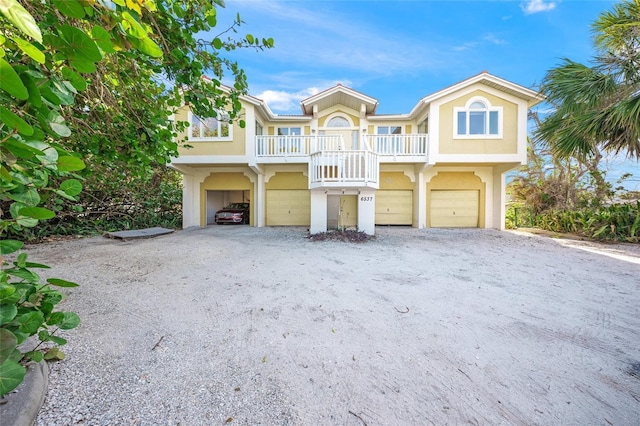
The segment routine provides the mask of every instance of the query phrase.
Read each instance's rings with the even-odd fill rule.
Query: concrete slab
[[[134,230],[111,232],[106,233],[105,237],[124,240],[127,240],[143,238],[150,238],[172,233],[175,230],[159,227],[152,227],[154,228],[149,228]]]
[[[30,363],[27,367],[27,373],[23,381],[16,389],[5,396],[0,404],[0,423],[4,426],[22,426],[33,425],[37,415],[44,401],[47,389],[49,368],[45,360],[38,363]]]

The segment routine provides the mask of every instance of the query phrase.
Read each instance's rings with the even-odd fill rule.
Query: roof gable
[[[422,104],[428,104],[438,99],[460,90],[478,83],[482,84],[500,91],[525,100],[528,102],[529,108],[544,100],[543,96],[533,90],[490,74],[486,71],[482,71],[481,73],[447,87],[421,99],[414,110]]]
[[[364,105],[366,110],[365,114],[374,114],[378,104],[377,100],[343,85],[339,84],[301,101],[301,105],[303,114],[312,114],[315,106],[317,106],[317,110],[324,110],[338,104],[343,105],[357,111],[361,111],[361,106]]]

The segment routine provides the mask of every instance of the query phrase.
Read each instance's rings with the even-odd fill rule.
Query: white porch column
[[[312,190],[310,196],[310,205],[311,211],[310,226],[309,233],[314,234],[328,231],[327,230],[327,194],[323,191],[316,191]]]
[[[375,190],[360,190],[358,197],[358,230],[364,232],[369,235],[375,235]]]
[[[266,192],[265,187],[264,174],[260,173],[257,176],[257,182],[256,193],[253,195],[256,199],[255,209],[256,219],[254,222],[254,226],[259,227],[264,227],[265,225]]]
[[[494,170],[493,177],[493,215],[491,227],[503,230],[505,229],[506,202],[505,179],[505,173],[500,170]]]
[[[183,174],[182,178],[183,180],[183,223],[182,225],[183,229],[194,226],[200,226],[199,216],[200,208],[200,197],[199,184],[196,178],[192,175]]]
[[[427,194],[425,178],[423,172],[418,172],[420,173],[416,173],[415,186],[414,192],[416,195],[416,200],[414,200],[414,221],[413,226],[419,228],[417,229],[422,229],[426,227],[426,215],[427,217],[426,208],[427,204],[426,200]]]

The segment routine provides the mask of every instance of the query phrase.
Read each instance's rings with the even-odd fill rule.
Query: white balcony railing
[[[310,156],[309,169],[309,178],[311,187],[328,186],[333,183],[342,185],[367,186],[377,186],[378,181],[379,167],[378,159],[376,154],[365,150],[356,151],[352,150],[346,151],[333,150],[314,153]]]
[[[256,136],[256,157],[305,157],[317,152],[326,151],[343,151],[347,149],[341,135],[316,135],[268,136]],[[428,152],[428,134],[376,135],[363,135],[360,146],[362,150],[369,150],[384,156],[426,156]]]
[[[327,135],[309,136],[292,135],[286,136],[261,135],[256,137],[256,157],[293,157],[308,156],[315,152],[330,150],[344,150],[344,144],[341,136],[331,136]]]
[[[311,153],[312,136],[306,136],[294,135],[290,136],[256,136],[256,157],[279,157],[302,156],[307,156]]]
[[[366,138],[368,144],[374,152],[380,155],[399,156],[426,156],[428,143],[428,134],[393,134],[389,135],[367,135]]]

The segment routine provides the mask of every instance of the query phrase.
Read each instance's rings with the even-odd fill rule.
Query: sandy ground
[[[77,281],[83,286],[68,290],[64,308],[81,314],[81,327],[65,333],[67,359],[52,365],[49,392],[36,424],[149,424],[434,425],[452,424],[577,425],[638,425],[640,417],[640,245],[604,245],[492,230],[421,230],[406,228],[378,228],[376,240],[362,244],[308,241],[304,228],[251,228],[244,226],[214,226],[150,239],[125,242],[100,237],[49,243],[29,248],[30,260],[56,265],[48,275]]]

